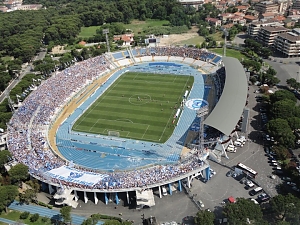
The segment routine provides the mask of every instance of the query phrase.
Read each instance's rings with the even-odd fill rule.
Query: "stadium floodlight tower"
[[[227,37],[229,34],[227,29],[225,28],[223,29],[224,39],[224,43],[223,52],[223,56],[226,57],[226,49],[227,41]]]
[[[108,40],[109,29],[103,29],[103,35],[104,33],[106,38],[107,52],[110,53],[109,38]]]
[[[199,126],[199,150],[203,150],[204,148],[204,125],[203,120],[204,122],[204,117],[207,113],[208,115],[208,105],[206,105],[202,107],[196,112],[198,118],[200,119]]]

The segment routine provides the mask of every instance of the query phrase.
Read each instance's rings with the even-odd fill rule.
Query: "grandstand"
[[[107,199],[107,193],[114,193],[114,200],[118,203],[118,192],[125,192],[157,187],[176,183],[178,189],[181,190],[181,181],[186,179],[189,187],[192,178],[199,175],[209,179],[209,164],[207,159],[209,152],[198,148],[202,144],[198,138],[190,140],[194,147],[188,154],[182,154],[186,138],[194,132],[199,133],[199,124],[203,122],[196,118],[196,112],[204,105],[200,102],[207,102],[212,108],[216,108],[223,89],[227,91],[221,83],[217,85],[219,95],[215,95],[215,87],[213,82],[209,83],[208,80],[215,79],[215,73],[221,64],[221,57],[202,49],[179,47],[155,47],[151,48],[135,48],[100,56],[77,63],[63,71],[57,73],[42,84],[26,98],[23,104],[13,116],[8,125],[8,147],[17,162],[23,163],[29,166],[31,175],[49,185],[49,192],[58,187],[73,195],[70,202],[77,198],[77,191],[83,191],[86,200],[86,191],[94,193],[96,202],[98,192],[103,193]],[[121,74],[126,71],[162,74],[187,75],[194,77],[194,85],[184,100],[190,100],[191,106],[182,105],[183,109],[171,137],[164,143],[133,140],[119,137],[85,133],[72,130],[73,124],[98,97],[106,91]],[[206,141],[212,143],[217,141],[222,134],[208,126],[205,131]],[[223,82],[219,77],[217,82]],[[73,107],[73,112],[67,111]],[[105,80],[100,84],[99,80]]]

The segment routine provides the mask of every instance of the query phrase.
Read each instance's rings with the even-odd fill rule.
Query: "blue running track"
[[[60,220],[60,212],[56,210],[50,209],[44,207],[32,205],[20,204],[19,202],[15,201],[7,208],[15,210],[22,212],[26,212],[25,211],[32,213],[31,214],[39,213],[38,214],[43,217],[47,217],[51,219]],[[80,216],[73,214],[71,214],[72,222],[72,224],[80,225],[84,222],[83,221],[87,219],[86,217]],[[101,225],[104,223],[102,222],[98,222],[97,225]]]

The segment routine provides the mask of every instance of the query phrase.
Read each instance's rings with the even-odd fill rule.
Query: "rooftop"
[[[286,32],[291,30],[282,26],[265,26],[260,29],[265,30],[271,32],[277,32],[286,31]]]
[[[294,33],[295,34],[291,34],[291,32],[286,33],[278,34],[278,37],[280,37],[284,39],[288,40],[292,42],[300,41],[300,36]]]

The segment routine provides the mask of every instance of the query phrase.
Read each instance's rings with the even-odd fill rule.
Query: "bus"
[[[236,168],[241,170],[246,174],[252,178],[255,179],[255,178],[258,174],[257,172],[241,163],[238,163],[236,167]]]

